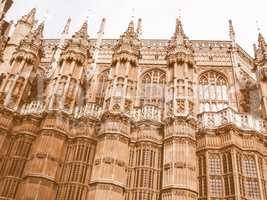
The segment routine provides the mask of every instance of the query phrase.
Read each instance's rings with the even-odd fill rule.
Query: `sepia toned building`
[[[0,200],[266,200],[267,160],[267,45],[262,34],[258,35],[258,44],[254,45],[255,55],[251,56],[236,43],[234,28],[229,20],[229,31],[230,39],[226,41],[202,40],[190,40],[185,34],[180,17],[176,21],[174,34],[168,40],[142,39],[142,28],[140,19],[136,29],[132,20],[128,27],[119,39],[102,39],[106,19],[103,19],[97,39],[90,39],[87,32],[88,25],[86,21],[79,30],[69,37],[68,32],[72,20],[68,20],[59,39],[47,39],[43,37],[44,21],[36,25],[35,8],[20,18],[11,30],[12,23],[7,21],[4,16],[12,4],[12,0],[2,0],[0,4]]]

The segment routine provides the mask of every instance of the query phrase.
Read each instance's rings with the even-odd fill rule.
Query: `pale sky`
[[[95,38],[100,25],[101,20],[104,16],[107,20],[104,38],[118,38],[126,29],[132,15],[137,23],[137,18],[142,18],[143,22],[143,38],[169,39],[174,32],[175,24],[175,20],[181,12],[181,15],[185,31],[189,38],[195,40],[201,39],[212,40],[228,40],[228,20],[232,18],[237,38],[237,42],[253,56],[253,43],[257,42],[257,20],[262,33],[267,38],[267,0],[170,0],[19,0],[15,0],[13,5],[7,16],[8,19],[16,21],[33,7],[37,7],[37,18],[41,20],[47,15],[45,34],[45,38],[55,38],[59,36],[68,17],[72,17],[71,34],[79,28],[88,15],[89,23],[89,33],[91,38]]]

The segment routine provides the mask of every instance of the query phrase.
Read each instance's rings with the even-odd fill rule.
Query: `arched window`
[[[102,73],[98,75],[97,83],[96,96],[96,102],[100,105],[102,105],[104,101],[106,92],[107,91],[108,83],[109,70],[105,70],[107,71],[103,71]]]
[[[154,69],[144,74],[142,78],[141,93],[140,97],[141,101],[141,104],[151,104],[159,107],[163,107],[164,99],[164,92],[166,80],[166,75],[163,71],[156,69]]]
[[[200,112],[215,111],[215,112],[223,109],[227,107],[229,103],[227,89],[228,91],[228,85],[226,77],[222,74],[218,72],[214,71],[209,71],[204,73],[200,76],[199,83],[199,94]]]

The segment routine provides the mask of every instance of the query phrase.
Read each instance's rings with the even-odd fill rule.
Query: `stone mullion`
[[[164,170],[163,177],[168,175],[171,180],[163,185],[164,190],[162,192],[162,199],[167,200],[167,196],[171,195],[174,200],[182,198],[186,198],[190,195],[192,199],[197,199],[197,192],[198,190],[195,184],[191,184],[197,181],[196,169],[196,165],[195,161],[197,157],[192,154],[196,153],[195,140],[188,135],[194,135],[194,125],[188,124],[188,122],[180,121],[176,121],[167,121],[166,126],[170,126],[170,128],[165,128],[164,153],[165,158],[166,157],[170,155],[165,153],[171,151],[173,156],[169,158],[167,163],[164,158],[163,169]],[[167,147],[166,144],[170,144]],[[169,150],[165,149],[169,147]],[[180,153],[184,151],[184,154]],[[178,179],[175,177],[181,177]],[[169,132],[166,131],[173,131]]]
[[[7,149],[9,148],[4,146],[7,145],[8,145],[10,139],[11,138],[7,136],[9,136],[9,131],[2,129],[0,131],[0,170],[1,168],[1,159],[5,158],[4,157],[4,156],[6,149]]]
[[[72,144],[69,145],[69,149],[72,150],[73,157],[68,157],[66,154],[66,159],[64,166],[69,166],[62,171],[62,174],[65,174],[74,175],[74,177],[69,177],[68,179],[64,179],[62,183],[60,183],[58,191],[60,192],[64,187],[69,186],[73,186],[75,191],[77,192],[81,191],[80,197],[87,195],[88,187],[87,183],[90,176],[89,171],[87,170],[91,170],[90,164],[90,160],[88,158],[93,151],[89,151],[89,146],[92,144],[88,142],[88,143],[84,144],[84,142],[77,141],[76,143]],[[67,187],[65,192],[61,196],[63,195],[65,199],[69,197],[65,196],[70,191],[72,187]],[[60,194],[59,196],[56,198],[60,198]],[[68,152],[69,154],[72,152]],[[85,154],[87,153],[88,155]],[[69,169],[71,170],[66,170]],[[77,197],[78,193],[76,196]]]
[[[261,174],[259,166],[258,157],[257,153],[256,155],[255,153],[255,158],[254,156],[256,167],[257,173],[258,185],[259,183],[260,197],[262,199],[264,199],[263,188]]]
[[[130,66],[130,62],[128,62],[130,61],[126,62],[126,75],[124,79],[123,86],[123,98],[122,96],[123,100],[122,101],[123,109],[125,112],[125,105],[127,92],[128,82],[128,75]]]
[[[135,145],[139,147],[136,149],[134,157],[140,159],[140,164],[138,163],[138,159],[136,159],[133,168],[132,174],[133,180],[133,184],[132,188],[129,189],[130,196],[134,196],[134,194],[140,196],[148,195],[149,194],[154,196],[155,197],[159,192],[157,188],[157,185],[153,185],[158,181],[155,181],[159,178],[156,174],[155,171],[157,171],[156,166],[153,167],[153,162],[156,158],[156,153],[154,154],[152,153],[156,150],[149,144],[143,143],[139,146],[137,142]],[[143,182],[142,187],[140,184],[142,180]],[[142,177],[142,175],[144,175],[147,177]],[[146,179],[146,182],[144,182],[144,179]],[[144,174],[145,170],[147,172]],[[156,198],[151,198],[154,199]]]
[[[209,156],[209,152],[207,151],[205,151],[205,156],[206,160],[205,158],[206,172],[206,186],[207,192],[206,190],[207,196],[206,194],[207,199],[210,199],[210,182],[209,167],[209,158],[208,160]]]
[[[126,170],[128,168],[129,156],[129,139],[128,137],[130,124],[129,123],[128,118],[120,114],[110,113],[112,112],[108,112],[104,114],[101,126],[102,126],[98,135],[98,142],[96,152],[94,165],[94,169],[92,173],[91,184],[90,184],[94,190],[90,190],[89,194],[89,198],[93,200],[101,200],[107,195],[111,195],[115,197],[119,200],[123,200],[125,197],[124,190],[127,189],[126,182],[127,175]],[[108,193],[103,191],[105,185],[105,188],[109,188]],[[100,138],[105,138],[104,140]]]
[[[56,113],[49,113],[43,120],[40,132],[31,151],[31,160],[28,161],[26,169],[24,175],[25,183],[19,189],[18,195],[22,200],[30,198],[35,198],[37,195],[41,199],[45,198],[45,197],[40,197],[45,188],[46,198],[47,198],[54,199],[56,195],[56,191],[58,187],[58,176],[61,169],[61,158],[64,151],[64,145],[66,138],[66,131],[68,131],[68,119],[65,115],[59,116],[53,115]],[[44,144],[46,148],[42,148]],[[34,179],[39,180],[33,182]],[[46,185],[44,189],[44,184]]]
[[[173,93],[174,91],[173,98],[173,114],[176,115],[177,113],[178,107],[177,103],[178,103],[177,95],[178,97],[178,90],[177,85],[178,87],[177,80],[178,80],[177,75],[178,64],[175,61],[174,66],[174,70],[173,68],[174,72],[173,85]]]
[[[4,170],[8,160],[9,156],[11,150],[13,145],[14,145],[14,136],[6,136],[5,140],[5,144],[4,143],[3,147],[2,151],[3,149],[2,155],[0,155],[1,156],[0,169],[0,177],[1,179],[4,175]],[[5,148],[4,144],[5,145],[7,146]]]
[[[237,153],[235,149],[232,149],[231,152],[232,157],[233,169],[233,177],[234,185],[235,195],[237,199],[240,199],[241,194],[240,191],[239,176],[237,158]]]
[[[11,190],[15,192],[12,194],[5,194],[9,196],[11,195],[13,200],[14,197],[15,199],[16,192],[20,183],[22,180],[23,173],[29,154],[34,138],[34,136],[35,132],[29,133],[29,135],[19,131],[20,128],[24,129],[25,127],[24,126],[28,127],[27,121],[26,119],[26,123],[22,122],[23,123],[15,128],[19,130],[18,131],[14,137],[14,141],[12,146],[10,148],[9,154],[7,158],[6,163],[9,164],[9,168],[8,165],[5,171],[7,173],[3,175],[3,182],[5,178],[7,180],[13,181],[13,187]],[[34,129],[38,126],[34,120],[29,122],[33,122],[34,123],[30,125],[33,131],[38,129]]]
[[[10,75],[8,72],[8,75],[7,73],[1,83],[0,88],[0,93],[3,93],[6,86],[8,82],[9,80],[10,82]]]
[[[133,192],[130,190],[132,190],[134,183],[133,177],[135,176],[133,176],[134,170],[134,163],[136,155],[135,147],[130,145],[129,146],[130,150],[128,166],[127,175],[127,180],[126,184],[127,190],[126,200],[130,199],[129,198],[129,195]]]

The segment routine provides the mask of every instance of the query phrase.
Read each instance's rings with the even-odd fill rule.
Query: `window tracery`
[[[228,96],[227,92],[228,88],[228,85],[226,77],[222,74],[218,72],[214,71],[209,71],[204,73],[200,76],[199,83],[199,94],[200,108],[200,112],[217,111],[221,110],[227,107],[229,103],[228,100]]]
[[[141,93],[140,97],[141,101],[141,104],[151,104],[159,107],[163,107],[164,98],[164,94],[166,79],[166,75],[163,71],[156,69],[154,69],[144,74],[142,78],[141,87]]]

